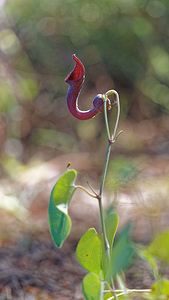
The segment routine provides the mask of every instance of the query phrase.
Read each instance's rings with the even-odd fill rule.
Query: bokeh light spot
[[[153,1],[155,0],[151,1],[148,4],[146,9],[150,16],[155,18],[159,18],[163,16],[165,12],[165,5],[159,1]]]
[[[0,49],[6,54],[12,54],[16,52],[17,52],[20,47],[20,44],[18,39],[13,31],[9,29],[5,29],[0,31]]]

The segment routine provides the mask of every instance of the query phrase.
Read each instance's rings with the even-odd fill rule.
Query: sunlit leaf
[[[156,300],[158,299],[159,300],[168,300],[169,298],[169,281],[165,279],[163,279],[153,284],[151,288],[152,290],[150,294],[150,296],[155,296],[150,299]]]
[[[153,255],[158,258],[162,261],[168,264],[169,264],[169,230],[167,230],[161,233],[157,236],[154,239],[150,244],[147,250],[152,255]]]
[[[83,287],[83,293],[86,300],[99,300],[101,299],[101,295],[103,291],[102,289],[103,289],[102,285],[103,285],[97,276],[93,273],[89,273],[84,277],[83,282],[82,289]]]
[[[108,300],[109,298],[113,297],[113,294],[111,293],[106,293],[104,296],[104,300]]]
[[[63,204],[64,204],[68,205],[76,188],[74,184],[75,178],[76,180],[77,172],[74,170],[68,170],[63,174],[57,182],[53,190],[53,200],[56,205]]]
[[[101,270],[101,241],[95,229],[94,228],[90,228],[81,238],[77,246],[76,253],[78,261],[87,271],[92,272],[98,275],[99,277]]]
[[[107,300],[112,299],[110,300],[115,299],[111,297],[114,297],[113,293],[106,293],[104,296],[104,300]],[[118,299],[119,300],[126,300],[126,298],[125,296],[121,295],[120,296],[117,295],[121,294],[120,293],[116,293],[117,296],[118,296]],[[127,299],[128,300],[128,297]]]

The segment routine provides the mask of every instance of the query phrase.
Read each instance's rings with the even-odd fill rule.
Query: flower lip
[[[76,63],[75,67],[74,68],[70,74],[65,78],[65,82],[70,83],[76,81],[81,81],[79,80],[83,81],[85,77],[85,69],[83,65],[79,59],[77,58],[75,54],[72,55],[72,56]]]

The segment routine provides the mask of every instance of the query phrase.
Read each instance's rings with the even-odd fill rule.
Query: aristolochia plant
[[[115,213],[110,213],[104,216],[103,209],[103,191],[106,174],[111,148],[116,141],[121,132],[117,133],[117,129],[120,113],[120,106],[118,93],[114,90],[110,90],[104,94],[100,94],[96,96],[93,102],[93,109],[86,111],[81,111],[78,107],[78,97],[84,81],[85,75],[85,70],[83,65],[77,57],[73,55],[76,65],[72,72],[66,77],[65,81],[69,84],[69,88],[67,96],[67,103],[69,110],[73,116],[80,120],[87,120],[94,117],[100,112],[104,112],[105,123],[108,143],[107,148],[100,185],[100,189],[98,194],[89,184],[90,192],[83,187],[75,184],[77,174],[76,170],[69,169],[62,175],[53,188],[50,199],[49,208],[49,224],[51,236],[56,246],[60,248],[70,232],[71,224],[71,220],[68,214],[69,204],[75,191],[79,188],[86,192],[89,196],[98,200],[101,228],[101,233],[97,233],[94,228],[90,228],[81,238],[77,246],[76,253],[78,261],[88,272],[83,281],[83,293],[86,300],[127,299],[129,293],[135,290],[129,290],[125,288],[121,276],[121,271],[126,267],[134,252],[133,245],[129,239],[130,226],[126,227],[124,231],[120,234],[114,244],[114,239],[118,225],[118,215]],[[110,133],[108,118],[108,110],[117,105],[117,114],[113,133]],[[112,104],[108,97],[114,94],[114,103]],[[116,280],[120,289],[115,289],[114,281]]]

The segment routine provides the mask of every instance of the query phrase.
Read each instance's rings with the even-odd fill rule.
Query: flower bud
[[[103,95],[102,94],[98,94],[98,96],[97,94],[93,101],[93,105],[97,111],[102,112],[104,112],[104,108]]]

